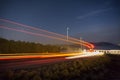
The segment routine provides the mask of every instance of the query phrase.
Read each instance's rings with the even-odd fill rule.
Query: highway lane
[[[44,64],[49,64],[58,62],[63,61],[74,60],[72,59],[81,58],[93,56],[103,55],[103,53],[95,52],[90,53],[92,52],[86,52],[83,54],[77,54],[73,53],[65,54],[57,54],[43,55],[22,55],[16,56],[18,55],[11,56],[13,55],[9,56],[0,56],[0,70],[2,71],[10,69],[14,69],[27,68],[31,68],[36,66],[40,66]]]
[[[42,55],[44,54],[40,55],[35,55],[31,54],[33,55],[29,54],[25,55],[21,55],[17,54],[19,55],[14,54],[2,55],[0,55],[0,70],[3,71],[9,69],[10,69],[25,68],[33,66],[46,64],[51,63],[55,63],[56,62],[68,60],[69,59],[67,59],[64,57],[79,55],[75,53],[65,53],[67,54],[63,53],[62,54],[58,53],[55,53],[53,54],[46,54]]]
[[[0,64],[0,68],[3,72],[3,70],[12,69],[17,69],[22,68],[33,67],[39,65],[39,66],[44,64],[53,63],[61,61],[63,61],[68,60],[64,58],[66,57],[58,57],[56,58],[42,59],[38,60],[40,59],[35,60],[31,60],[21,61],[17,61],[9,63],[4,63]]]

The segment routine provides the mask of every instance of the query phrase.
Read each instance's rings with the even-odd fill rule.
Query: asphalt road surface
[[[45,55],[18,55],[14,54],[0,55],[0,71],[2,71],[10,69],[15,69],[24,68],[31,67],[35,66],[40,65],[51,63],[60,62],[60,61],[64,61],[69,60],[64,57],[79,55],[74,53],[64,54],[59,54],[61,53],[58,54],[51,54],[47,55],[49,54]]]
[[[5,55],[0,55],[0,71],[4,71],[10,69],[15,69],[26,68],[31,67],[29,68],[33,67],[38,66],[45,64],[57,63],[55,62],[57,62],[70,60],[78,58],[82,58],[92,56],[99,55],[99,53],[95,54],[97,53],[86,53],[88,54],[84,53],[86,54],[71,53],[64,54],[56,53],[58,54],[54,54],[40,55],[27,55],[29,54],[25,55],[17,55],[13,54]],[[101,53],[100,54],[101,56]]]

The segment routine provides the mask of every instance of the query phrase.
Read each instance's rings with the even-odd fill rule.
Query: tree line
[[[2,38],[0,38],[0,53],[38,53],[53,52],[60,52],[60,46],[56,45],[44,45],[39,43],[29,42],[19,41],[9,40]]]

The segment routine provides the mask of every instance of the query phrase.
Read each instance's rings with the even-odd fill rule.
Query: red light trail
[[[73,43],[78,44],[80,44],[89,48],[92,49],[94,48],[94,45],[85,41],[81,40],[83,41],[79,42],[81,41],[77,39],[72,37],[69,37],[69,40],[66,40],[66,36],[61,34],[56,33],[45,30],[33,27],[19,23],[12,21],[4,19],[0,19],[0,20],[5,22],[10,23],[24,27],[34,30],[40,31],[46,33],[48,33],[48,35],[37,33],[33,33],[28,31],[15,29],[16,28],[11,28],[4,26],[0,26],[0,28],[2,28],[16,31],[22,32],[36,36],[41,36],[50,38],[64,41]],[[53,36],[50,36],[51,35]],[[56,36],[58,37],[55,37]],[[62,38],[59,38],[60,37]]]
[[[4,26],[0,26],[0,28],[11,30],[12,30],[25,33],[36,36],[48,37],[49,38],[60,40],[73,43],[78,44],[84,45],[85,46],[89,48],[90,48],[88,45],[77,42],[73,41],[60,38],[46,35],[42,34],[34,33],[28,31],[15,29],[16,28],[11,28]]]

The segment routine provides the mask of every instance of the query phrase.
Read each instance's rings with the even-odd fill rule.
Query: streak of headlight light
[[[27,58],[39,58],[44,59],[45,58],[49,58],[62,57],[71,56],[75,56],[77,54],[72,53],[69,53],[65,54],[51,54],[47,55],[49,54],[45,55],[47,54],[43,55],[16,55],[6,56],[8,55],[0,57],[0,60],[7,60],[18,59],[22,58],[20,59]]]
[[[105,54],[101,52],[87,52],[84,54],[79,54],[74,56],[66,57],[64,58],[69,59],[80,58],[84,57],[97,56],[99,56]]]
[[[11,28],[4,26],[0,26],[0,28],[12,30],[25,33],[30,34],[36,36],[41,36],[51,38],[64,41],[73,43],[78,44],[82,44],[78,42],[77,42],[64,39],[55,37],[50,36],[42,34],[34,33],[28,31],[15,29],[16,28]],[[88,47],[89,48],[91,47],[89,46],[84,44],[84,46]]]
[[[67,36],[60,34],[59,34],[45,30],[33,27],[26,25],[22,24],[12,21],[4,19],[0,19],[2,21],[7,22],[21,26],[31,29],[41,31],[52,34],[66,38],[65,37]],[[90,43],[86,42],[82,40],[82,41],[81,45],[85,44],[89,46],[88,48],[89,48],[93,49],[94,47],[94,45]],[[72,37],[70,37],[68,38],[76,41],[81,41],[77,39]]]

